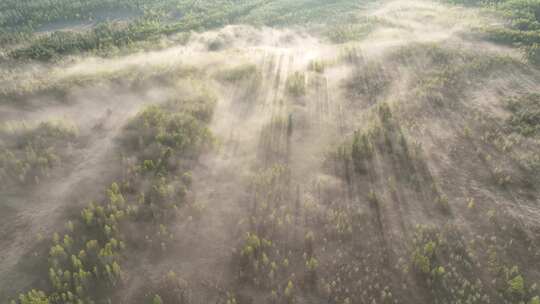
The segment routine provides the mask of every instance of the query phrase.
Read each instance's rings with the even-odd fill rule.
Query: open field
[[[15,304],[105,303],[166,304],[291,304],[506,303],[540,304],[540,23],[539,0],[467,1],[394,0],[298,0],[263,0],[205,1],[165,0],[17,1],[0,2],[0,303]]]

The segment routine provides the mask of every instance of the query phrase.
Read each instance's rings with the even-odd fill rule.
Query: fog
[[[355,278],[368,278],[395,290],[395,297],[424,304],[427,297],[415,292],[425,290],[413,283],[405,289],[400,282],[415,279],[411,271],[392,276],[407,260],[416,223],[444,226],[449,220],[432,205],[445,193],[450,197],[451,215],[459,231],[472,235],[485,233],[488,221],[476,222],[457,211],[466,207],[468,197],[477,188],[476,204],[483,213],[494,208],[514,210],[503,197],[520,201],[517,218],[526,226],[537,223],[537,189],[501,190],[484,184],[488,175],[475,160],[456,161],[457,157],[484,150],[515,175],[518,181],[527,177],[511,160],[479,141],[472,144],[461,135],[468,126],[481,137],[482,126],[470,117],[481,108],[490,119],[507,115],[500,105],[501,87],[508,88],[519,78],[522,91],[537,91],[538,72],[524,68],[518,52],[464,34],[493,21],[476,9],[455,7],[427,1],[383,1],[358,17],[376,23],[363,39],[334,45],[318,32],[299,27],[277,28],[232,25],[213,31],[192,33],[185,44],[110,58],[76,57],[53,64],[28,64],[4,74],[1,89],[7,102],[0,103],[1,142],[9,142],[18,128],[39,128],[39,122],[60,121],[77,126],[77,139],[57,149],[70,156],[37,184],[27,182],[2,193],[0,249],[0,299],[35,285],[43,286],[43,275],[27,268],[37,263],[50,234],[65,230],[64,224],[89,203],[103,200],[108,185],[125,177],[127,160],[120,141],[129,122],[148,105],[162,105],[171,100],[188,100],[207,90],[218,100],[209,127],[215,140],[214,147],[203,152],[192,169],[192,187],[180,217],[166,228],[173,236],[167,251],[155,255],[146,250],[126,252],[122,289],[115,294],[116,303],[142,303],[147,288],[172,270],[183,280],[189,303],[224,303],[228,292],[234,292],[239,303],[264,303],[273,287],[255,288],[239,279],[238,263],[246,233],[273,233],[277,258],[289,257],[291,266],[276,284],[281,289],[304,275],[306,235],[315,234],[318,264],[322,265],[319,276],[320,291],[342,279],[330,272],[350,262],[357,270],[341,274],[353,294]],[[441,97],[431,91],[438,81],[420,78],[439,66],[429,66],[437,55],[464,69],[472,56],[505,58],[512,63],[485,77],[487,85],[458,88]],[[367,175],[346,172],[348,166],[333,160],[337,148],[352,141],[356,133],[365,131],[390,141],[394,154],[382,149],[383,144],[373,143],[376,155],[368,166]],[[340,228],[350,225],[344,214],[354,214],[354,221],[366,223],[353,237],[365,254],[358,263],[339,238]],[[409,146],[411,168],[401,163],[400,146],[391,142],[394,131]],[[297,303],[322,303],[330,294],[298,292]],[[391,109],[396,125],[388,132],[379,118],[383,102]],[[428,184],[416,192],[408,182],[407,172]],[[291,85],[294,75],[301,75],[302,94],[295,94]],[[454,103],[443,111],[428,102],[437,98]],[[328,292],[345,304],[349,291]],[[231,71],[250,71],[229,82]],[[285,291],[281,290],[276,303],[285,303]],[[151,228],[141,228],[140,242]],[[29,93],[12,97],[22,87]],[[380,291],[368,291],[365,299]],[[335,231],[337,239],[326,239]],[[373,195],[380,201],[374,208]],[[323,64],[318,72],[316,63]]]

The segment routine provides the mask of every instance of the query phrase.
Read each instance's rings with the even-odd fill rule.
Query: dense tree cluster
[[[33,291],[22,295],[11,303],[93,303],[111,298],[115,288],[124,280],[122,266],[126,257],[125,248],[135,249],[143,246],[159,252],[165,251],[173,237],[166,226],[186,202],[186,194],[191,184],[190,169],[200,153],[212,144],[212,137],[206,125],[210,120],[216,100],[209,94],[204,93],[190,100],[171,101],[161,106],[151,106],[135,117],[125,128],[122,143],[126,157],[125,167],[126,175],[121,182],[112,184],[107,191],[107,199],[99,203],[91,203],[81,211],[80,217],[66,223],[66,232],[62,235],[55,233],[52,237],[52,244],[49,251],[49,287],[43,291]],[[62,133],[55,129],[42,128],[39,132],[52,133]],[[145,231],[142,235],[129,233],[136,224],[139,232]],[[177,295],[177,293],[155,295],[167,299]],[[170,279],[170,285],[176,280]]]
[[[66,150],[68,146],[77,144],[77,132],[76,128],[65,123],[61,122],[43,122],[35,126],[6,126],[0,130],[0,136],[3,140],[0,141],[0,187],[9,187],[14,185],[39,183],[41,178],[47,178],[51,169],[57,166],[67,159],[69,154]]]
[[[62,0],[17,2],[12,0],[4,2],[0,8],[0,27],[6,29],[0,31],[0,41],[11,42],[29,41],[22,46],[13,50],[11,56],[18,59],[52,60],[68,54],[75,54],[88,51],[106,53],[116,48],[126,48],[136,43],[175,33],[202,30],[234,23],[244,23],[274,25],[306,22],[310,21],[336,19],[356,6],[352,0],[341,0],[336,3],[327,3],[323,1],[307,0],[298,1],[293,4],[282,1],[244,0],[227,1],[223,0],[201,1],[177,0],[156,0],[148,1],[132,0],[112,1],[108,0],[74,1]],[[94,22],[95,20],[102,21],[90,30],[72,31],[59,31],[33,36],[33,31],[43,26],[57,22],[70,21]],[[134,16],[128,22],[111,22],[101,16],[111,12],[113,21],[115,11]]]

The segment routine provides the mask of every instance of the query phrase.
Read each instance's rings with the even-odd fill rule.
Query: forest
[[[540,151],[540,0],[206,0],[5,0],[0,3],[0,304],[421,304],[540,304]]]

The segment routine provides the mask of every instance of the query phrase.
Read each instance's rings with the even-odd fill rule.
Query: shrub
[[[509,280],[508,283],[508,287],[507,292],[512,295],[514,295],[519,297],[523,297],[525,294],[525,285],[523,277],[520,275],[516,275],[516,276]]]
[[[23,294],[19,296],[19,301],[14,301],[16,300],[11,301],[11,304],[49,304],[50,302],[44,291],[32,290],[26,294]]]
[[[387,91],[391,84],[391,76],[386,71],[381,63],[374,61],[370,61],[364,62],[361,57],[359,58],[354,58],[359,56],[353,53],[352,58],[348,59],[353,61],[356,65],[351,78],[346,81],[345,86],[350,96],[354,100],[360,98],[364,99],[371,104],[375,102]]]
[[[351,156],[355,169],[359,173],[366,173],[367,168],[365,162],[371,158],[373,154],[374,149],[368,134],[364,133],[355,132],[353,140],[351,152]]]
[[[152,300],[151,304],[163,304],[163,302],[160,296],[159,295],[155,295]]]
[[[124,146],[131,151],[139,151],[138,155],[142,162],[146,162],[146,169],[151,163],[155,165],[156,170],[163,170],[173,155],[181,155],[188,158],[199,154],[203,148],[208,146],[213,140],[205,122],[198,118],[206,119],[206,115],[200,116],[200,110],[193,109],[198,112],[190,112],[192,109],[188,109],[178,112],[172,111],[166,108],[157,106],[150,106],[128,123],[125,134],[122,139]],[[170,104],[170,108],[175,106]]]
[[[306,93],[306,78],[304,73],[299,72],[295,72],[295,73],[289,76],[286,82],[286,86],[287,92],[291,95],[295,97],[299,97],[305,95]]]
[[[258,75],[259,72],[256,66],[252,64],[245,64],[233,68],[227,69],[221,71],[216,74],[217,79],[222,80],[220,81],[234,83],[245,80]]]
[[[507,101],[507,108],[511,111],[511,116],[508,118],[507,123],[512,131],[520,134],[524,136],[532,136],[540,133],[540,94],[532,93],[512,98]]]
[[[314,60],[309,63],[308,69],[317,73],[324,73],[326,66],[324,62],[322,61],[316,60]]]

